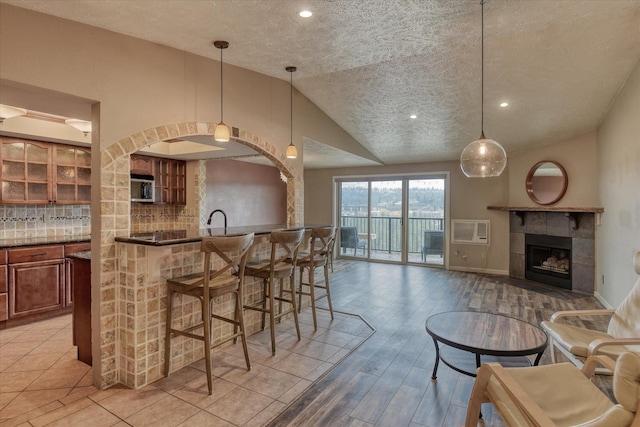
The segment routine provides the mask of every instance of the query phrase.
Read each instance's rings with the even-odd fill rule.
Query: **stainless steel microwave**
[[[138,202],[153,203],[155,200],[155,190],[154,177],[150,175],[145,175],[131,174],[130,187],[131,185],[131,202]]]

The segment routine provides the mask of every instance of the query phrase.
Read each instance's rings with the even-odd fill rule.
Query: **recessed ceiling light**
[[[507,102],[503,102],[499,104],[501,106],[499,107],[505,108],[509,106],[509,103]]]
[[[417,117],[417,115],[413,114],[411,115],[410,116],[411,119],[416,119]]]
[[[299,12],[299,16],[305,18],[311,17],[313,14],[312,12],[307,10],[302,10],[304,11]]]

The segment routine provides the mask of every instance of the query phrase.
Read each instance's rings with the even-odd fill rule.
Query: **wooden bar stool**
[[[300,311],[302,294],[310,297],[314,327],[317,331],[317,322],[315,301],[322,298],[327,297],[331,319],[334,319],[331,301],[329,282],[329,259],[331,250],[336,234],[336,227],[321,227],[312,229],[309,244],[309,252],[300,253],[298,259],[297,264],[300,270],[298,297],[299,297],[298,308]],[[316,284],[314,280],[314,272],[317,267],[324,267],[324,285]],[[322,295],[317,298],[315,296],[315,288],[320,288],[325,290],[326,294]],[[309,282],[305,283],[303,280],[303,274],[305,269],[307,269]],[[303,292],[303,286],[307,286],[309,290]]]
[[[300,332],[296,307],[295,288],[295,281],[294,277],[299,247],[303,239],[304,228],[287,230],[273,230],[270,235],[271,249],[270,259],[246,263],[245,270],[245,276],[257,277],[263,279],[264,293],[264,300],[254,305],[245,305],[244,309],[256,310],[262,312],[262,331],[265,327],[265,316],[269,313],[272,352],[274,356],[276,351],[275,336],[275,320],[289,313],[293,313],[298,340],[300,340]],[[289,278],[289,289],[284,288],[284,278]],[[283,302],[290,304],[290,310],[283,311]],[[278,297],[276,297],[276,279],[280,282]],[[275,311],[275,300],[279,301],[279,311]],[[283,293],[288,293],[289,297],[285,298]]]
[[[247,347],[242,306],[242,289],[244,278],[244,269],[248,251],[254,241],[254,233],[240,235],[212,237],[206,237],[202,239],[201,250],[204,255],[203,272],[166,280],[168,288],[165,351],[165,375],[169,376],[170,370],[171,348],[171,334],[180,335],[204,341],[204,352],[209,394],[212,394],[211,351],[212,347],[211,338],[212,318],[234,324],[234,333],[218,342],[212,343],[214,347],[233,339],[241,338],[248,371],[251,367]],[[197,298],[201,301],[203,323],[182,330],[172,328],[172,298],[175,292]],[[233,319],[211,313],[211,302],[214,298],[231,293],[235,294],[236,303]],[[212,265],[212,254],[216,254],[220,261],[219,268],[214,269]],[[202,336],[191,332],[200,328],[204,330]]]

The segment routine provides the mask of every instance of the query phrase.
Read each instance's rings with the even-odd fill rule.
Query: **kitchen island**
[[[203,258],[199,248],[202,237],[227,235],[251,232],[255,233],[254,243],[249,252],[249,259],[263,259],[268,257],[270,249],[269,236],[271,231],[288,227],[284,224],[267,225],[186,230],[172,230],[149,233],[133,233],[127,237],[115,237],[118,278],[117,295],[117,325],[113,325],[117,333],[114,343],[119,345],[119,365],[121,382],[132,388],[140,388],[164,376],[164,349],[167,298],[166,279],[201,272],[203,268]],[[172,370],[177,370],[204,357],[202,342],[185,337],[172,338]],[[201,323],[200,301],[189,297],[175,297],[173,304],[173,322],[184,328]],[[263,286],[258,279],[246,277],[242,291],[244,304],[255,304],[263,299]],[[261,330],[261,315],[257,312],[245,312],[245,328],[248,336]],[[214,300],[213,311],[229,316],[235,303],[229,294]],[[215,340],[233,333],[233,325],[213,320],[212,334]],[[318,226],[306,225],[307,230]]]

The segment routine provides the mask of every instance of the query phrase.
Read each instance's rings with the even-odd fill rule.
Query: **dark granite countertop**
[[[7,249],[28,246],[50,245],[72,243],[88,242],[92,239],[90,235],[69,235],[67,236],[57,236],[37,237],[4,239],[0,240],[0,249]]]
[[[133,233],[127,237],[116,237],[115,241],[119,242],[155,246],[162,246],[202,241],[203,237],[241,234],[253,232],[257,235],[268,234],[273,230],[289,228],[297,228],[295,227],[289,227],[285,224],[271,224],[269,225],[261,225],[211,228],[201,229],[175,230],[164,230],[152,232],[140,233]],[[316,227],[322,227],[327,225],[305,225],[304,228],[309,229]]]
[[[81,260],[91,261],[91,251],[81,251],[83,252],[78,252],[72,253],[67,255],[67,258],[71,258]]]

